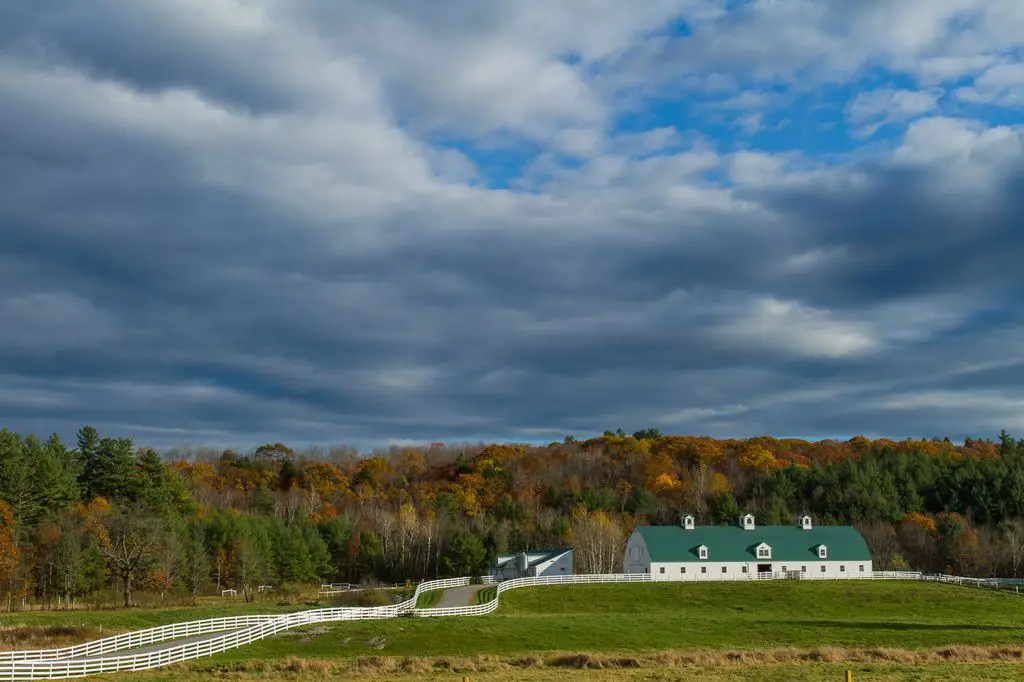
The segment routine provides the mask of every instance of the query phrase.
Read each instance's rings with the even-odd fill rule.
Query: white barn
[[[699,526],[692,515],[685,516],[679,526],[643,526],[636,528],[628,540],[623,562],[625,573],[650,573],[655,580],[694,581],[744,580],[760,577],[816,579],[846,579],[871,578],[873,569],[870,552],[861,534],[851,526],[815,526],[810,516],[804,515],[791,526],[756,526],[753,514],[744,514],[734,526]]]
[[[520,552],[516,554],[499,555],[496,559],[492,575],[496,580],[503,580],[524,577],[536,577],[573,574],[573,549],[555,549],[553,550],[535,550]]]

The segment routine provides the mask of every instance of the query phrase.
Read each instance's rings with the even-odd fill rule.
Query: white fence
[[[650,574],[595,574],[591,575],[575,575],[519,578],[505,581],[498,583],[495,598],[485,604],[463,607],[416,609],[411,613],[415,616],[426,617],[451,616],[471,616],[488,614],[497,609],[501,593],[515,588],[551,585],[563,585],[597,583],[622,583],[655,582]],[[469,584],[469,578],[453,579],[461,582],[460,585]]]
[[[351,592],[362,591],[376,589],[395,589],[405,587],[404,583],[373,585],[362,585],[346,583],[334,583],[322,585],[318,592],[318,596],[336,596]]]
[[[65,679],[118,671],[144,670],[208,656],[254,642],[291,628],[311,624],[355,620],[392,618],[403,615],[424,617],[485,615],[497,609],[501,593],[517,588],[537,586],[612,583],[647,583],[656,581],[651,574],[605,574],[517,578],[497,583],[495,599],[483,604],[463,607],[416,609],[418,596],[425,592],[469,585],[472,581],[467,577],[420,582],[411,598],[398,604],[378,607],[355,607],[319,609],[283,615],[258,615],[218,618],[174,624],[132,632],[60,649],[0,652],[0,680]],[[957,577],[924,575],[914,572],[875,572],[864,579],[899,580],[922,580],[989,587],[1005,586],[1009,581]],[[785,574],[756,574],[756,580],[792,578]],[[165,648],[131,653],[132,649],[160,644],[170,642]],[[206,639],[173,644],[173,640],[209,635]],[[486,577],[480,579],[485,584],[495,584],[494,578]]]

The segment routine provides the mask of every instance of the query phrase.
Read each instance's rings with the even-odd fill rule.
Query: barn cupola
[[[798,517],[797,521],[797,525],[803,530],[807,531],[812,530],[812,519],[810,515],[806,514]]]
[[[745,514],[740,517],[740,527],[744,530],[754,530],[754,514]]]
[[[695,520],[694,516],[690,514],[687,514],[681,517],[681,523],[684,530],[695,530]]]

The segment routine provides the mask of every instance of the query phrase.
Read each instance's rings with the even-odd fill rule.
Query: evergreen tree
[[[0,496],[10,507],[10,512],[19,531],[28,529],[38,516],[39,506],[32,494],[32,456],[38,457],[40,448],[38,440],[31,436],[24,442],[18,434],[3,428],[0,432]]]
[[[38,504],[40,518],[49,518],[71,506],[79,497],[76,463],[72,453],[63,443],[57,434],[53,434],[39,449],[33,459],[34,464],[31,482],[31,494]]]
[[[94,487],[100,476],[99,470],[102,466],[99,454],[100,436],[96,429],[87,425],[79,430],[77,434],[77,458],[80,464],[79,481],[80,487],[85,499],[90,500],[94,498],[99,494]]]

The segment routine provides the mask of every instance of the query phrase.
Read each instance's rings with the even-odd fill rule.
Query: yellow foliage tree
[[[720,472],[715,472],[711,477],[708,484],[708,490],[710,494],[716,496],[732,492],[733,486],[726,476]]]
[[[761,472],[765,472],[777,467],[778,463],[775,455],[765,447],[759,444],[753,443],[748,443],[741,447],[738,457],[738,462],[741,467],[745,469]]]

